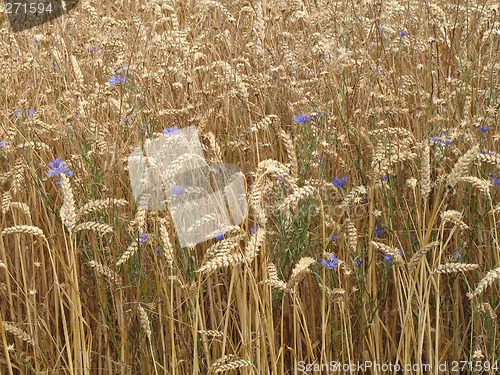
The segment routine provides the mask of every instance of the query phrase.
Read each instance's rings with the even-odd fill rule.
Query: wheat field
[[[500,103],[500,5],[494,0],[383,1],[283,0],[137,0],[123,1],[83,0],[63,16],[24,31],[13,32],[4,5],[0,9],[0,194],[0,374],[411,374],[496,373],[500,366],[500,239],[496,219],[500,213],[500,132],[498,128]],[[144,209],[134,197],[128,160],[132,152],[194,125],[207,162],[235,164],[243,174],[248,212],[243,222],[209,239],[184,247],[173,220],[175,209]],[[174,196],[184,195],[185,187],[176,185]]]

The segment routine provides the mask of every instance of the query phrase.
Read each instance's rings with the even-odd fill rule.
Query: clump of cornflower
[[[116,76],[112,76],[109,81],[110,86],[113,86],[119,83],[125,83],[125,75],[118,75]]]
[[[496,173],[495,175],[494,173],[490,175],[492,179],[493,184],[496,185],[500,185],[500,178],[497,178]]]
[[[184,195],[185,192],[185,188],[179,185],[175,185],[172,190],[172,194],[175,196]]]
[[[332,254],[328,259],[324,259],[323,258],[322,263],[326,268],[331,269],[336,269],[339,264],[339,259],[337,258]]]
[[[443,144],[446,146],[447,146],[454,142],[453,140],[443,139],[445,133],[443,131],[440,137],[429,137],[429,139],[433,141],[437,144]]]
[[[146,234],[142,234],[139,238],[141,244],[143,244],[147,241],[148,235]]]
[[[374,229],[374,231],[376,235],[376,236],[381,237],[385,234],[386,230],[386,228],[384,227],[380,228],[376,225]]]
[[[488,131],[489,129],[490,131],[490,127],[482,126],[484,127],[482,127],[478,129],[476,129],[484,133]]]
[[[346,176],[344,176],[340,179],[339,180],[336,176],[333,181],[334,182],[332,182],[335,187],[342,187],[346,186],[346,181],[347,183],[348,177]]]
[[[16,110],[15,109],[14,114],[17,118],[19,115],[23,115],[25,117],[31,118],[35,114],[35,110],[32,108],[28,109],[30,110],[23,109],[25,110]]]
[[[285,185],[288,190],[289,186],[290,185],[286,184],[286,182],[279,176],[277,176],[277,180],[281,182]]]
[[[389,176],[385,175],[381,177],[381,181],[388,181],[388,177]]]
[[[388,255],[386,254],[384,258],[389,264],[392,264],[393,263],[393,259]],[[401,255],[403,254],[402,250],[398,250],[398,254]]]
[[[174,127],[172,128],[163,128],[163,133],[169,135],[181,134],[178,128]]]
[[[338,237],[334,232],[331,237],[332,240],[335,241],[339,238]]]
[[[73,170],[67,170],[68,166],[61,160],[57,158],[56,159],[48,163],[48,165],[52,168],[47,171],[48,176],[50,177],[55,176],[60,177],[61,173],[67,176],[68,177],[73,174]]]
[[[305,114],[300,114],[294,118],[294,121],[297,122],[303,123],[308,122],[312,120],[312,116],[308,116]]]
[[[224,238],[224,234],[223,233],[221,233],[219,234],[215,237],[218,241],[220,241]]]

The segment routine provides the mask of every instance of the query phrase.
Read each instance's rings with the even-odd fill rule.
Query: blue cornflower
[[[157,248],[156,251],[156,253],[159,257],[160,253],[160,248]]]
[[[297,116],[294,119],[295,122],[299,122],[303,123],[308,122],[312,120],[312,116],[306,116],[305,114],[301,114]]]
[[[317,155],[316,158],[320,164],[324,164],[324,160],[322,159],[321,155]]]
[[[486,127],[484,126],[478,129],[478,130],[484,133],[488,131],[490,128],[491,127]]]
[[[172,194],[176,196],[183,195],[184,195],[185,191],[185,188],[179,185],[175,185],[172,190]]]
[[[172,128],[163,128],[163,133],[166,134],[174,135],[176,134],[180,134],[180,132],[178,128],[174,127]]]
[[[376,225],[374,229],[376,236],[380,237],[384,235],[386,231],[386,228],[384,227],[380,228]]]
[[[219,234],[215,237],[218,241],[220,241],[224,238],[224,234],[223,233],[221,233]]]
[[[363,261],[362,259],[358,258],[356,261],[356,267],[360,267],[362,265]]]
[[[460,262],[462,259],[462,257],[460,249],[456,248],[455,250],[454,248],[454,261],[456,262]]]
[[[389,264],[392,264],[393,263],[393,259],[388,255],[386,254],[384,258]],[[403,254],[402,250],[398,250],[398,254],[401,255]]]
[[[403,31],[401,33],[400,32],[401,38],[403,38],[408,35],[408,33],[404,31]]]
[[[382,35],[384,35],[385,34],[383,29],[380,29]]]
[[[443,144],[447,146],[454,142],[455,141],[451,140],[443,139],[443,138],[445,134],[443,131],[440,137],[428,137],[437,144]]]
[[[138,238],[140,239],[140,243],[143,244],[145,243],[148,237],[148,235],[147,234],[143,234]]]
[[[114,86],[116,84],[121,83],[125,83],[125,76],[123,75],[117,75],[116,77],[114,76],[111,77],[109,81],[110,86]]]
[[[284,180],[279,176],[277,176],[277,180],[283,183],[284,185],[285,183],[286,188],[289,188],[288,184],[286,184]]]
[[[334,232],[331,237],[333,241],[335,241],[339,238],[338,237]]]
[[[327,59],[328,57],[328,55],[324,55],[326,56],[322,56],[322,59]]]
[[[339,180],[336,176],[333,181],[334,182],[332,182],[335,187],[342,187],[346,186],[346,181],[347,183],[348,177],[346,176],[344,176],[340,179]]]
[[[492,156],[496,154],[495,152],[489,152],[484,150],[480,150],[480,153],[484,154],[488,154],[488,155]]]
[[[256,226],[252,226],[250,229],[250,233],[252,234],[255,234],[256,230],[258,230],[259,226],[258,225],[254,225]]]
[[[339,259],[337,258],[332,254],[333,255],[330,255],[329,259],[324,259],[323,258],[322,263],[326,268],[331,269],[336,269],[339,264]]]
[[[31,109],[29,109],[28,113],[28,117],[32,117],[35,113],[35,111],[32,107]]]
[[[0,143],[0,147],[4,148],[5,146],[6,148],[5,140],[4,138]]]
[[[429,139],[430,139],[436,143],[441,143],[441,141],[445,133],[443,131],[440,137],[429,137]]]
[[[87,48],[87,51],[91,53],[95,53],[99,50],[98,46],[94,46],[96,47]]]
[[[379,69],[378,68],[374,71],[377,73],[379,73]]]
[[[381,180],[384,181],[388,181],[388,176],[387,175],[383,175],[385,176],[381,177]]]
[[[66,164],[61,160],[57,158],[51,162],[50,161],[48,165],[53,169],[49,169],[47,173],[49,177],[55,176],[59,176],[62,174],[64,174],[69,177],[69,176],[73,174],[73,171],[69,170],[65,170],[68,168]]]

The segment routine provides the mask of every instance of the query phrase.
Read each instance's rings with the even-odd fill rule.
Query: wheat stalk
[[[77,218],[73,193],[69,180],[64,174],[61,174],[61,185],[63,193],[63,204],[60,210],[61,219],[63,224],[67,227],[70,232],[74,230]]]
[[[436,274],[451,273],[464,272],[474,270],[480,267],[479,266],[478,264],[474,264],[454,263],[450,263],[448,264],[444,264],[437,267],[432,271],[431,275]]]
[[[422,248],[417,251],[411,258],[408,264],[409,271],[410,270],[414,270],[417,266],[422,258],[426,254],[435,247],[439,246],[440,242],[439,241],[435,241],[433,242],[428,244]]]
[[[495,281],[495,280],[500,279],[500,267],[489,271],[486,275],[478,284],[475,290],[471,293],[466,293],[470,300],[471,299],[478,296],[479,294],[483,293],[484,290]]]
[[[79,224],[74,229],[75,233],[76,232],[84,230],[92,230],[102,235],[103,234],[113,233],[114,232],[113,228],[109,225],[107,224],[90,221]]]
[[[21,329],[9,323],[5,322],[3,322],[4,327],[5,331],[14,335],[23,341],[28,343],[33,346],[35,346],[35,343],[33,339],[28,333]]]
[[[46,238],[43,232],[40,228],[33,226],[21,225],[20,225],[12,227],[6,228],[2,231],[1,235],[17,233],[29,234],[41,237],[46,240]]]
[[[116,263],[116,265],[117,267],[124,263],[132,256],[136,253],[138,249],[138,244],[136,243],[132,243],[122,255]]]
[[[149,318],[145,310],[142,306],[138,305],[139,317],[140,323],[142,327],[145,332],[149,342],[151,342],[152,332],[151,330]]]
[[[105,265],[98,263],[93,260],[92,260],[88,262],[89,266],[94,269],[98,272],[107,277],[112,281],[119,285],[121,285],[122,284],[121,279],[117,274],[108,267]]]

